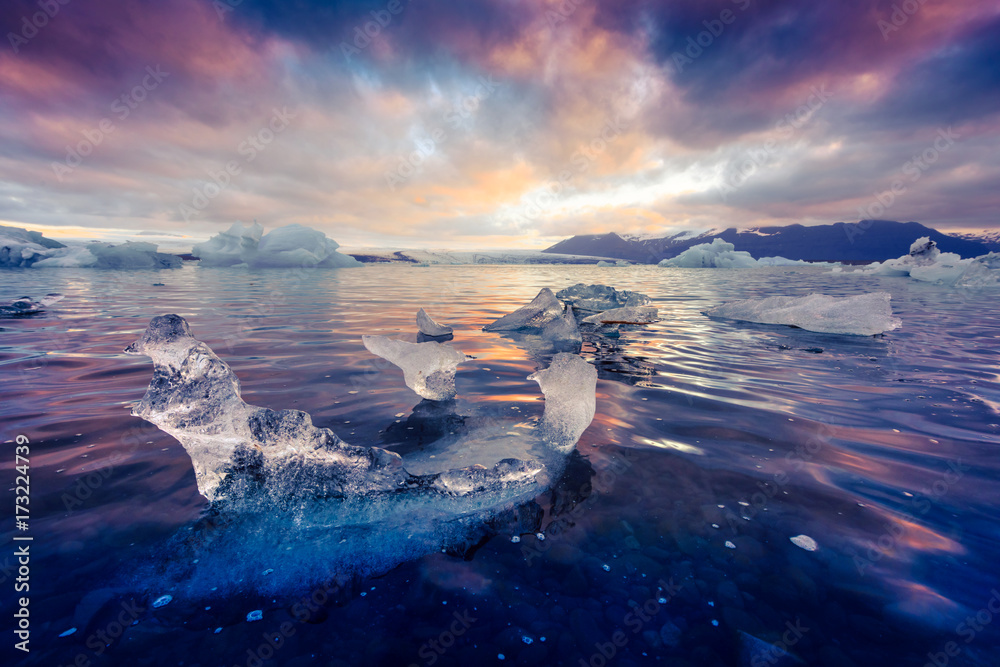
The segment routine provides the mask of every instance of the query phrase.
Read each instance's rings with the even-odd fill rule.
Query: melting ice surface
[[[802,297],[779,296],[730,302],[707,310],[705,314],[714,317],[768,324],[778,324],[792,326],[815,332],[862,335],[875,335],[899,328],[903,324],[899,318],[893,317],[890,302],[891,296],[887,291],[848,297],[836,297],[819,294],[812,294]]]

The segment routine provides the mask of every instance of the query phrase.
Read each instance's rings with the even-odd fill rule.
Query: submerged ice
[[[804,297],[775,296],[759,299],[750,299],[731,302],[707,310],[704,314],[713,317],[768,324],[788,325],[816,332],[841,334],[874,335],[897,329],[901,326],[901,320],[893,316],[890,303],[891,295],[885,291],[848,297],[836,297],[813,293]]]
[[[411,343],[382,336],[365,335],[361,338],[364,346],[372,353],[388,361],[403,370],[405,384],[423,398],[440,401],[454,398],[456,394],[455,377],[458,365],[472,358],[452,346],[436,342]]]
[[[0,305],[0,317],[17,317],[36,314],[44,311],[45,307],[55,303],[63,299],[63,295],[56,293],[51,293],[37,301],[35,301],[29,297],[25,296],[19,298],[6,305]]]

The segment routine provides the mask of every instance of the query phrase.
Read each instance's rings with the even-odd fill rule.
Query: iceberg
[[[990,287],[1000,285],[1000,253],[992,252],[988,254],[974,258],[970,263],[966,270],[956,283],[960,287]]]
[[[355,267],[364,265],[354,258],[337,252],[339,245],[320,231],[297,224],[291,224],[273,230],[262,237],[257,247],[257,253],[247,262],[251,267],[260,268],[315,267],[326,268]]]
[[[85,246],[74,246],[50,252],[47,257],[35,263],[34,267],[89,268],[116,269],[174,269],[182,266],[182,259],[175,255],[157,252],[157,245],[153,243],[128,241],[118,245],[101,242],[90,243]]]
[[[407,473],[400,455],[381,448],[350,446],[328,429],[315,427],[309,414],[295,410],[274,410],[247,404],[241,398],[239,380],[227,364],[204,343],[194,338],[186,321],[176,314],[154,317],[140,338],[125,350],[126,354],[150,356],[154,365],[154,375],[142,400],[131,410],[133,415],[147,420],[178,440],[191,457],[199,491],[208,501],[238,506],[247,498],[262,493],[285,505],[293,498],[340,499],[406,492],[452,497],[482,494],[496,502],[507,500],[515,493],[537,493],[536,477],[546,468],[542,462],[501,459],[491,469],[481,465],[417,476]],[[594,412],[596,370],[579,356],[567,355],[535,375],[545,396],[545,443],[552,454],[570,451]]]
[[[204,243],[193,245],[191,254],[199,258],[202,266],[222,267],[231,266],[248,262],[256,256],[257,248],[263,233],[263,227],[255,222],[251,225],[244,226],[241,222],[236,222],[229,229],[214,236]]]
[[[45,237],[39,232],[31,231],[22,228],[0,225],[0,267],[7,268],[14,268],[29,267],[37,261],[44,258],[50,250],[66,247],[61,243]]]
[[[446,336],[453,333],[453,328],[451,327],[439,324],[428,316],[422,307],[417,313],[416,320],[419,332],[427,336],[436,337]]]
[[[363,344],[370,352],[388,361],[403,370],[405,384],[423,398],[437,401],[450,400],[456,396],[455,377],[458,365],[472,358],[451,346],[436,342],[412,343],[380,336],[367,335],[362,337]]]
[[[977,287],[996,285],[1000,280],[1000,263],[995,252],[975,258],[964,259],[954,253],[942,253],[935,242],[928,237],[921,237],[912,244],[908,255],[882,262],[876,262],[851,273],[883,276],[908,277],[920,281],[947,285]]]
[[[709,243],[694,245],[672,258],[662,260],[658,265],[665,267],[694,268],[754,268],[780,266],[833,266],[829,262],[815,263],[802,260],[793,260],[782,257],[763,257],[755,260],[748,252],[735,250],[735,245],[724,241],[721,237],[716,237]]]
[[[564,302],[571,305],[578,311],[600,312],[618,308],[644,306],[650,302],[649,297],[640,293],[623,290],[617,290],[609,286],[596,284],[590,285],[579,283],[560,291],[554,295]]]
[[[0,226],[0,268],[85,268],[142,269],[179,268],[183,261],[176,255],[157,252],[157,245],[152,243],[128,241],[119,245],[103,242],[93,242],[69,246],[44,237],[41,233],[14,227]]]
[[[483,327],[483,331],[510,331],[540,334],[549,325],[564,317],[564,305],[549,288],[543,288],[531,302]]]
[[[583,323],[600,325],[605,324],[646,324],[658,321],[658,308],[651,306],[640,306],[638,307],[629,307],[617,308],[601,312],[587,317],[582,320]]]
[[[759,299],[749,299],[727,303],[705,311],[706,316],[768,324],[776,324],[792,326],[815,332],[860,335],[874,335],[897,329],[902,325],[901,320],[892,316],[890,301],[892,296],[885,291],[847,297],[836,297],[813,293],[804,297],[775,296]]]
[[[50,293],[37,302],[26,296],[21,297],[6,305],[0,305],[0,317],[18,317],[36,314],[42,312],[44,308],[63,299],[65,296],[57,293]]]
[[[205,266],[232,266],[244,264],[252,268],[331,268],[364,266],[361,262],[350,256],[337,252],[339,245],[322,232],[302,225],[292,224],[277,228],[262,235],[263,228],[257,223],[245,227],[237,222],[227,230],[192,248],[192,254],[200,258]]]

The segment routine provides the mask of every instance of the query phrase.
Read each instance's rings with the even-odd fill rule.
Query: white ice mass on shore
[[[827,263],[813,263],[802,260],[792,260],[781,257],[763,257],[755,260],[749,252],[735,250],[735,245],[717,237],[712,242],[695,245],[689,248],[672,258],[662,260],[658,265],[665,267],[692,268],[756,268],[774,266],[831,266]]]
[[[775,296],[766,298],[735,301],[712,308],[704,312],[706,316],[767,324],[787,325],[815,332],[841,334],[874,335],[897,329],[902,325],[901,320],[893,316],[890,303],[891,295],[885,291],[847,297],[834,297],[815,293],[804,297]]]
[[[993,252],[979,257],[964,259],[954,253],[943,253],[929,237],[921,237],[911,245],[909,254],[901,257],[871,264],[850,273],[884,276],[908,277],[919,281],[949,285],[973,287],[982,287],[1000,284],[1000,253]]]
[[[337,252],[339,245],[322,232],[302,225],[292,224],[277,228],[264,235],[262,227],[256,222],[246,226],[237,221],[227,230],[192,248],[192,254],[200,259],[203,266],[211,267],[245,265],[251,268],[335,268],[364,266],[361,262],[350,256]]]

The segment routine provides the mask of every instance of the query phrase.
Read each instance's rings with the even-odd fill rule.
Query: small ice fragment
[[[426,314],[425,310],[422,308],[417,311],[416,320],[419,331],[425,335],[430,336],[445,336],[453,333],[453,328],[448,326],[442,325],[435,321]]]
[[[403,370],[405,384],[422,397],[431,400],[448,400],[456,397],[455,375],[458,365],[472,358],[455,348],[438,342],[411,343],[381,336],[362,336],[363,345],[372,353],[394,364]]]
[[[534,639],[531,637],[527,635],[522,635],[521,639],[524,644],[529,645],[533,643]]]
[[[540,333],[549,324],[564,316],[564,306],[555,296],[549,288],[543,288],[533,300],[526,305],[506,315],[483,327],[483,331],[519,331],[529,333]]]
[[[800,535],[789,538],[792,543],[801,548],[807,551],[815,551],[818,549],[818,545],[814,539],[806,535]]]
[[[222,627],[218,627],[214,630],[214,634],[218,634],[222,632],[223,628]]]
[[[606,564],[603,564],[602,567],[603,570],[607,572],[609,572],[611,568],[610,565]]]
[[[262,610],[254,610],[247,614],[246,618],[247,622],[253,622],[262,620],[263,616]]]
[[[731,549],[736,549],[736,545],[731,541],[726,540],[728,541],[725,542],[725,547]]]
[[[69,636],[73,634],[77,631],[77,627],[73,627],[63,632],[58,635],[60,638]]]
[[[152,608],[160,608],[170,603],[173,599],[171,595],[166,594],[157,598],[152,604]]]

